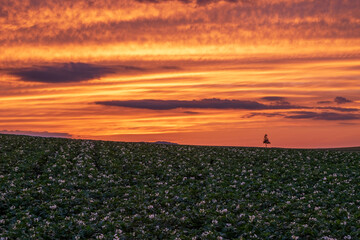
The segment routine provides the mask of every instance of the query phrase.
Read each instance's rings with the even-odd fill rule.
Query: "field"
[[[225,239],[360,239],[360,152],[224,147],[212,147],[165,145],[145,143],[126,143],[0,135],[0,239]]]

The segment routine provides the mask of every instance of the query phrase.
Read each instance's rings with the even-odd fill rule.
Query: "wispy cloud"
[[[358,1],[329,0],[317,1],[293,1],[217,0],[181,0],[177,1],[159,0],[118,1],[112,0],[95,2],[83,0],[75,1],[61,1],[57,0],[39,1],[35,4],[18,1],[1,1],[0,6],[4,16],[9,14],[9,19],[6,23],[0,36],[0,44],[15,45],[26,43],[38,44],[43,43],[68,43],[91,44],[95,42],[101,44],[106,42],[117,43],[137,42],[139,47],[145,42],[150,43],[155,41],[160,43],[171,42],[179,43],[186,41],[192,44],[201,43],[209,43],[213,44],[224,43],[257,43],[268,39],[270,44],[274,44],[274,40],[289,39],[293,40],[293,44],[304,39],[352,39],[360,37],[358,17],[359,13]],[[169,3],[177,4],[175,10]],[[212,29],[213,34],[207,34],[209,29]],[[65,9],[68,14],[61,14]],[[35,13],[37,17],[32,17]]]
[[[308,119],[316,120],[337,121],[356,120],[360,120],[360,115],[358,114],[348,114],[329,112],[322,112],[300,111],[296,111],[298,112],[278,113],[252,113],[244,116],[244,118],[250,118],[258,116],[271,117],[281,117],[289,119]]]
[[[301,112],[296,112],[291,114],[287,116],[285,116],[285,118],[294,119],[305,119],[324,120],[332,121],[345,120],[356,120],[360,119],[360,115],[358,114],[345,114],[329,112],[320,112],[322,113],[314,112],[303,111]]]
[[[333,107],[317,107],[314,109],[322,109],[331,110],[343,112],[356,112],[360,110],[356,108],[349,108]]]

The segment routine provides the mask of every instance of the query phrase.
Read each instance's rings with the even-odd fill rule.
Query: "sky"
[[[115,0],[92,1],[88,0],[1,0],[0,5],[0,133],[136,142],[168,141],[183,144],[237,146],[262,146],[264,134],[268,134],[272,147],[285,147],[306,148],[360,146],[360,1],[350,0],[138,0],[131,1]]]

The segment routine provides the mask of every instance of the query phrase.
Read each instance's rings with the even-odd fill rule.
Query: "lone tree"
[[[267,134],[265,134],[264,137],[263,143],[264,143],[267,148],[267,144],[271,144],[268,138]]]

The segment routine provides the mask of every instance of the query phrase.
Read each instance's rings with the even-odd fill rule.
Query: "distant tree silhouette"
[[[267,134],[265,134],[264,137],[263,143],[264,143],[267,148],[267,144],[271,144],[268,138]]]

